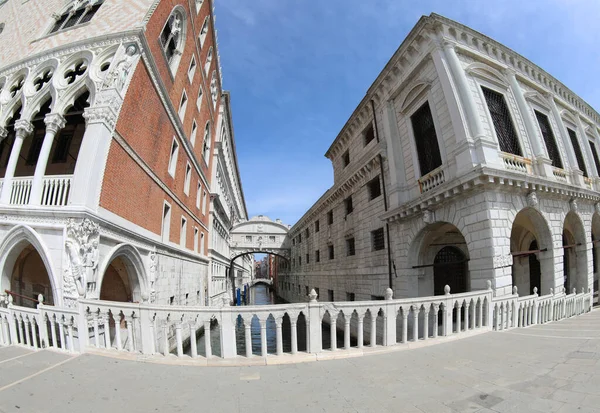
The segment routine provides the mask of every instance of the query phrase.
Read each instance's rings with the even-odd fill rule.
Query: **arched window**
[[[211,95],[213,106],[215,108],[216,104],[218,96],[218,85],[216,75],[216,71],[213,71],[211,81],[210,87],[211,89]]]
[[[64,30],[89,22],[100,8],[104,1],[105,0],[76,0],[61,14],[56,16],[56,21],[49,33],[53,33]]]
[[[203,143],[203,156],[206,163],[208,166],[209,161],[210,147],[210,124],[211,123],[207,122],[205,128]]]
[[[213,48],[211,47],[208,52],[207,55],[204,68],[206,74],[209,70],[212,62],[213,54]]]
[[[160,35],[160,42],[166,59],[172,71],[175,71],[179,63],[183,48],[185,37],[185,21],[184,16],[181,10],[175,9],[169,17]]]

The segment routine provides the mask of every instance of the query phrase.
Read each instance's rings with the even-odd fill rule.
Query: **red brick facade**
[[[214,70],[219,83],[217,49],[214,39],[212,2],[208,0],[203,2],[198,13],[195,9],[195,2],[171,0],[161,1],[147,24],[145,35],[161,81],[176,113],[179,109],[182,93],[186,91],[188,102],[182,124],[185,137],[178,136],[176,125],[172,121],[156,87],[152,82],[151,69],[141,59],[129,86],[116,127],[116,132],[145,164],[150,168],[157,179],[174,193],[176,200],[169,195],[116,140],[112,141],[105,173],[100,202],[102,207],[160,236],[164,201],[171,205],[170,242],[179,243],[182,215],[187,221],[186,248],[194,249],[194,227],[199,228],[198,249],[201,244],[201,233],[208,241],[208,198],[204,216],[202,212],[202,202],[198,209],[196,201],[199,181],[201,185],[200,191],[211,194],[204,182],[210,183],[210,174],[221,92],[220,82],[216,108],[212,108],[210,82]],[[175,6],[183,7],[185,11],[185,41],[183,51],[175,76],[171,74],[159,40],[161,32]],[[200,179],[200,175],[187,153],[182,139],[189,140],[194,119],[197,125],[196,140],[192,150],[205,179]],[[174,137],[179,145],[175,177],[171,176],[168,171],[171,147]],[[210,123],[211,153],[208,158],[209,166],[205,163],[202,150],[206,122]],[[193,167],[189,195],[183,193],[187,162]],[[201,49],[198,35],[207,16],[209,20],[209,28]],[[212,46],[213,58],[209,69],[204,73],[205,59]],[[191,82],[188,73],[192,56],[196,58],[196,68]],[[198,110],[197,100],[202,87],[202,101]],[[193,217],[181,207],[180,202],[192,212]],[[175,113],[176,123],[181,122]],[[207,253],[207,241],[203,253]]]

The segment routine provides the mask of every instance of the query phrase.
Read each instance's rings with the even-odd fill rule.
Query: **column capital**
[[[507,67],[502,70],[505,75],[510,78],[515,78],[516,80],[516,72],[513,68],[509,67]]]
[[[60,130],[65,127],[66,123],[66,119],[60,114],[56,113],[50,113],[45,116],[44,121],[46,125],[47,131],[51,131],[55,134]]]
[[[15,122],[14,130],[15,129],[17,133],[17,136],[19,136],[23,138],[29,135],[33,132],[33,124],[26,120],[20,119]]]
[[[0,140],[5,139],[8,134],[8,130],[6,128],[2,127],[0,127]]]
[[[456,43],[453,42],[446,39],[445,39],[441,41],[441,44],[444,49],[451,50],[449,49],[453,50],[455,49]]]

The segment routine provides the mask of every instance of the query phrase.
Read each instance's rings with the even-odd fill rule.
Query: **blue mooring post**
[[[241,304],[241,291],[238,287],[236,290],[236,296],[237,300],[236,302],[239,307]]]

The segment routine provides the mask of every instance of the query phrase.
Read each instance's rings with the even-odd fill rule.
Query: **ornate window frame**
[[[558,148],[560,159],[564,170],[570,164],[569,159],[566,153],[565,143],[563,134],[557,121],[554,116],[549,104],[536,92],[527,92],[523,94],[528,105],[528,110],[530,110],[538,132],[547,154],[549,153],[536,115],[535,114],[536,111],[547,117]]]
[[[164,24],[157,39],[158,44],[160,48],[166,63],[170,70],[172,77],[175,77],[182,57],[187,35],[187,15],[184,8],[180,5],[174,7]],[[174,18],[180,17],[180,26],[174,29],[179,32],[178,41],[170,61],[165,50],[167,48],[169,43],[172,38],[173,28],[170,29],[171,33],[163,45],[162,39],[163,33],[171,21],[172,16]]]

